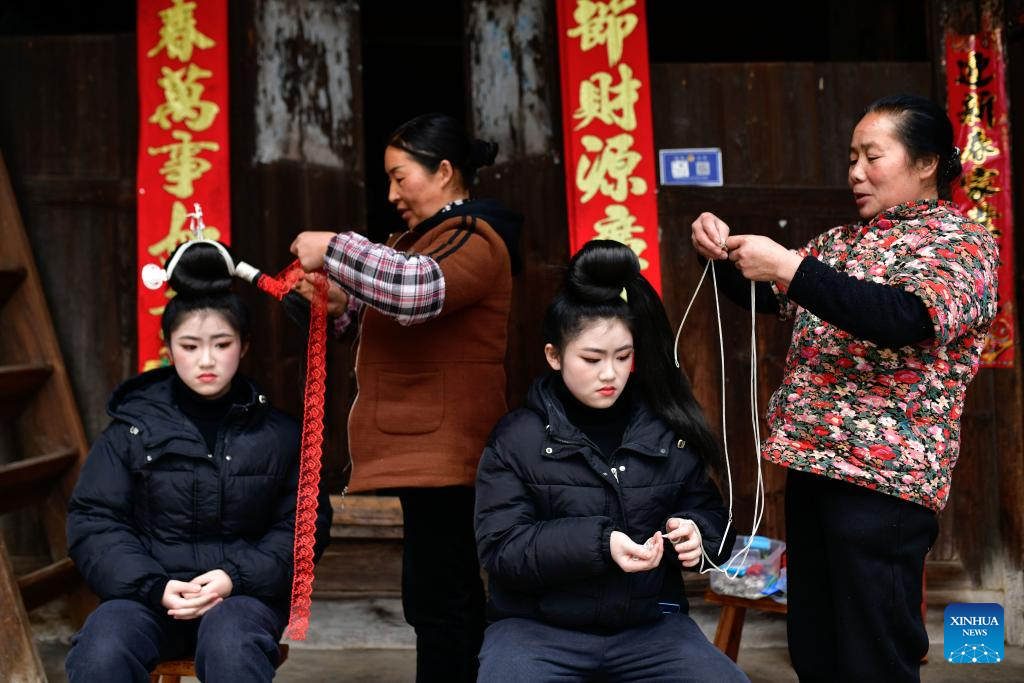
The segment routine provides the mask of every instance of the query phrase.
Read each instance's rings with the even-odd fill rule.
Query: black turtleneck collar
[[[600,449],[603,456],[608,459],[621,444],[632,415],[632,400],[631,383],[627,383],[622,393],[612,406],[602,409],[590,407],[579,401],[571,392],[565,384],[560,373],[555,373],[553,385],[555,395],[563,407],[568,421],[585,435]]]
[[[177,406],[195,425],[202,435],[210,453],[215,451],[216,439],[222,424],[235,404],[244,402],[244,393],[245,385],[236,378],[232,380],[231,388],[224,396],[214,399],[209,399],[193,391],[175,374],[172,381],[173,398]]]

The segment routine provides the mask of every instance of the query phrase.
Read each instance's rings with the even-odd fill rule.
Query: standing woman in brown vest
[[[474,681],[484,625],[484,599],[473,532],[474,484],[478,462],[491,428],[506,411],[504,364],[513,273],[519,269],[517,240],[523,218],[490,201],[469,198],[476,169],[494,162],[496,144],[468,139],[462,125],[445,114],[425,114],[406,123],[390,136],[383,159],[390,182],[389,199],[407,225],[406,232],[392,236],[385,245],[373,243],[358,233],[303,232],[291,246],[307,272],[323,270],[335,285],[332,308],[341,313],[335,328],[357,321],[360,327],[356,369],[359,392],[349,416],[349,447],[354,466],[349,491],[386,490],[399,496],[404,513],[403,602],[405,617],[417,632],[417,681]]]

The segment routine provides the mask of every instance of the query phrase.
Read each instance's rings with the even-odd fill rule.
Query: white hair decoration
[[[192,233],[192,237],[178,248],[169,262],[163,268],[155,263],[146,264],[141,270],[141,280],[148,289],[157,290],[170,280],[174,270],[182,256],[188,248],[195,244],[203,243],[213,245],[221,254],[226,264],[229,275],[239,277],[252,283],[260,273],[258,269],[244,262],[236,264],[226,249],[220,242],[208,239],[204,236],[205,226],[202,210],[199,203],[194,203],[194,211],[185,215],[190,219],[189,229]]]

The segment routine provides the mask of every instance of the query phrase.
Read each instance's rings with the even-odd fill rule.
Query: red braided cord
[[[313,562],[322,449],[326,367],[325,357],[326,345],[327,278],[319,273],[313,275],[314,295],[311,304],[311,315],[307,351],[307,365],[299,478],[295,518],[294,567],[290,617],[286,635],[293,640],[304,640],[308,629],[314,566]],[[259,288],[279,299],[283,298],[304,274],[299,262],[295,261],[275,278],[262,274],[257,283]]]

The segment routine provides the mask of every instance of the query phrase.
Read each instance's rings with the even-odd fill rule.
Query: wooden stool
[[[171,660],[160,663],[151,673],[150,679],[151,683],[180,683],[181,676],[195,676],[194,659],[186,659],[184,660]],[[280,644],[280,656],[277,669],[286,661],[290,647],[286,644]]]
[[[713,644],[727,655],[732,661],[736,662],[747,608],[788,615],[788,606],[766,597],[754,600],[719,594],[708,588],[703,595],[706,602],[723,605],[719,619]],[[922,577],[922,600],[921,604],[922,622],[926,622],[926,571]],[[927,652],[922,658],[922,663],[928,663]]]
[[[705,590],[704,598],[707,602],[722,605],[722,611],[718,623],[714,640],[714,645],[727,655],[734,663],[737,659],[747,609],[755,609],[763,611],[784,614],[788,612],[787,604],[779,603],[769,598],[754,600],[719,594],[709,588]]]

